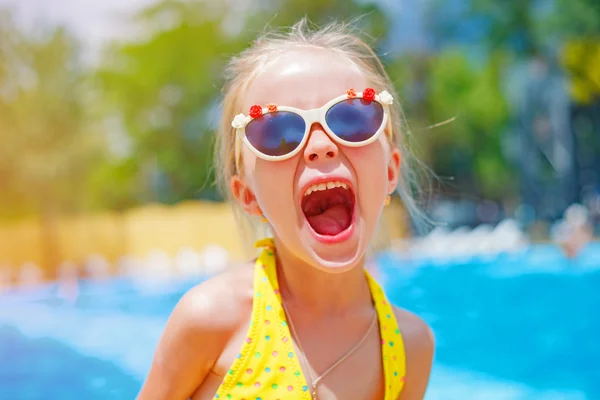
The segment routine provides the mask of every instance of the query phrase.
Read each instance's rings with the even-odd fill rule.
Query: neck
[[[277,263],[278,279],[282,298],[288,308],[301,308],[315,316],[322,315],[340,315],[361,313],[365,311],[371,312],[373,305],[369,286],[364,271],[364,258],[350,270],[339,273],[329,273],[321,270],[299,259],[289,252],[282,243],[275,239],[277,252]]]

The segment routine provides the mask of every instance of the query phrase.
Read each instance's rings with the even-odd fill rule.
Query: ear
[[[233,175],[230,182],[232,192],[237,201],[240,205],[244,211],[251,215],[262,216],[262,211],[259,206],[255,196],[251,189],[238,175]]]
[[[393,193],[396,189],[400,175],[402,154],[398,148],[392,148],[391,151],[391,155],[389,160],[387,169],[388,183],[388,194]]]

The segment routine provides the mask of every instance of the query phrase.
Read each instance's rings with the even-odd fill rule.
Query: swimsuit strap
[[[293,345],[293,341],[281,300],[276,266],[275,245],[273,239],[267,238],[256,242],[256,247],[263,249],[255,264],[254,281],[254,292],[251,319],[246,338],[236,359],[224,378],[213,399],[262,399],[311,400],[311,394]],[[394,312],[383,291],[374,279],[365,271],[378,318],[381,342],[381,350],[385,383],[385,400],[397,400],[404,383],[405,369],[405,357],[402,337],[396,321]]]
[[[404,386],[406,371],[406,361],[405,350],[402,335],[397,322],[392,304],[388,300],[383,289],[366,269],[365,273],[378,317],[381,341],[382,357],[386,386],[385,400],[396,400]],[[274,253],[275,245],[273,238],[265,238],[256,242],[255,247],[264,249],[258,260],[263,266],[263,271],[271,283],[278,301],[281,305],[281,299],[276,272],[276,261]],[[282,307],[278,307],[283,311]]]

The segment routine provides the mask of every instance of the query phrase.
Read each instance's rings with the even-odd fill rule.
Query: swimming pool
[[[437,342],[436,359],[427,400],[479,399],[504,400],[600,400],[600,293],[600,244],[589,246],[578,260],[568,261],[552,246],[536,246],[520,253],[458,259],[408,259],[388,253],[380,255],[379,277],[393,302],[417,313],[429,322],[435,331]],[[48,286],[33,293],[0,296],[0,400],[70,399],[134,399],[149,366],[154,348],[170,312],[182,293],[194,284],[190,282],[174,282],[141,288],[128,281],[116,279],[100,283],[83,283],[77,303],[68,304],[56,297],[56,287]]]

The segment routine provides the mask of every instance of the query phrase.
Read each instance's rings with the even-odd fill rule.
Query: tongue
[[[329,208],[319,215],[307,217],[307,219],[311,226],[318,234],[332,236],[336,235],[348,228],[351,222],[350,218],[351,218],[346,206],[340,204]]]

